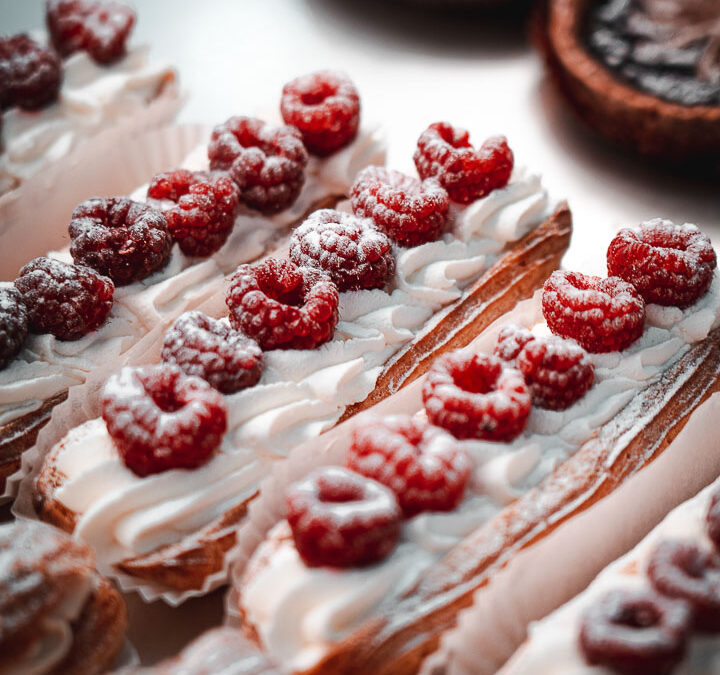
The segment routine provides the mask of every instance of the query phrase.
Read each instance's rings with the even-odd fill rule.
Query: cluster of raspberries
[[[130,8],[118,2],[93,2],[86,0],[48,0],[47,5],[46,21],[53,48],[45,48],[23,33],[0,39],[0,109],[16,106],[28,110],[35,110],[46,106],[57,100],[63,76],[61,58],[78,51],[86,51],[98,64],[112,64],[126,55],[126,43],[135,21],[135,14]]]

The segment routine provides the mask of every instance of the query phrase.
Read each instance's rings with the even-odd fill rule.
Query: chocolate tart
[[[627,0],[611,3],[606,0],[545,0],[534,16],[533,29],[535,41],[544,55],[552,80],[581,119],[607,137],[642,154],[673,160],[702,159],[720,168],[720,39],[720,4],[712,0]],[[617,33],[617,12],[625,12],[630,33]],[[688,68],[697,68],[693,87],[687,78]]]

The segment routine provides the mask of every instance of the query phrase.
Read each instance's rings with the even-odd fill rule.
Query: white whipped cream
[[[645,573],[652,552],[659,542],[669,539],[690,540],[702,548],[709,550],[713,547],[706,533],[705,520],[711,494],[720,484],[717,482],[675,509],[634,549],[602,571],[587,589],[575,598],[542,620],[531,625],[528,640],[501,671],[505,675],[613,675],[609,668],[587,665],[580,649],[578,639],[583,613],[597,598],[614,589],[649,589],[651,585]],[[710,675],[720,673],[720,636],[692,634],[687,655],[672,673],[679,675]]]
[[[7,109],[2,115],[0,167],[0,195],[12,189],[47,165],[65,156],[77,145],[116,123],[120,119],[138,114],[152,100],[157,96],[164,85],[176,79],[175,72],[170,66],[149,62],[149,45],[130,47],[126,56],[115,64],[105,66],[97,65],[86,52],[76,52],[63,61],[63,79],[57,102],[37,111],[25,111],[19,108]]]
[[[339,573],[328,569],[310,569],[301,563],[289,564],[295,554],[292,539],[280,542],[280,552],[272,551],[278,542],[267,540],[256,551],[254,560],[261,560],[243,588],[243,606],[252,625],[256,627],[270,655],[293,668],[314,666],[333,646],[359,628],[368,615],[379,611],[379,604],[358,616],[352,614],[351,595],[326,590],[320,577],[325,576],[328,589],[337,587],[333,579],[347,577],[370,597],[384,583],[385,565],[391,571],[398,563],[397,556],[402,555],[407,574],[418,575],[443,554],[552,472],[554,467],[569,457],[604,424],[616,414],[643,388],[659,376],[687,351],[689,345],[705,338],[712,329],[720,325],[720,278],[717,271],[709,291],[691,307],[684,310],[648,306],[646,328],[641,338],[623,352],[589,355],[595,366],[595,383],[583,398],[565,411],[551,411],[533,407],[526,430],[511,443],[472,441],[462,442],[474,464],[474,470],[463,503],[451,513],[422,513],[404,523],[400,549],[374,567]],[[267,607],[285,607],[297,590],[309,584],[322,589],[308,598],[301,612],[298,608],[291,621],[286,621],[283,612],[268,611]],[[314,617],[340,613],[347,618],[341,630],[309,631],[306,626]],[[537,334],[550,334],[542,318],[538,293],[534,312],[522,317]],[[379,595],[384,603],[400,596],[393,589]],[[286,645],[295,645],[294,651],[289,651]]]
[[[205,260],[190,259],[174,246],[167,266],[144,280],[115,289],[113,306],[108,319],[102,327],[77,341],[61,341],[50,335],[30,335],[21,353],[0,374],[0,426],[37,409],[44,401],[74,385],[84,382],[89,373],[113,363],[135,345],[154,327],[168,325],[183,312],[195,308],[215,293],[222,292],[225,275],[239,264],[255,259],[276,236],[296,222],[321,199],[348,193],[357,170],[369,162],[384,163],[386,145],[383,134],[376,128],[362,131],[350,145],[326,159],[312,158],[309,163],[304,187],[293,206],[269,218],[246,210],[238,214],[230,238],[217,253]],[[187,169],[198,170],[208,169],[206,147],[202,145],[192,152],[183,164]],[[71,264],[69,249],[48,254]],[[147,191],[147,186],[138,189],[132,198],[143,202]]]
[[[119,560],[151,550],[207,523],[228,508],[227,494],[234,494],[234,504],[243,500],[256,490],[271,461],[287,454],[292,447],[323,432],[337,421],[347,406],[367,397],[389,358],[431,320],[437,308],[461,296],[463,289],[495,261],[505,242],[523,235],[529,225],[520,218],[514,230],[504,212],[511,210],[516,218],[533,204],[542,203],[534,223],[539,222],[548,208],[547,196],[537,177],[517,171],[507,189],[497,191],[467,209],[457,209],[455,224],[469,234],[467,244],[450,232],[442,240],[408,250],[398,249],[394,288],[340,293],[340,318],[333,340],[315,350],[275,350],[264,353],[264,370],[258,385],[225,397],[229,412],[228,429],[220,450],[203,468],[193,471],[176,471],[140,479],[125,468],[115,452],[101,421],[93,422],[93,442],[77,437],[82,427],[64,439],[65,483],[56,496],[79,515],[76,535],[95,549],[100,570],[105,573]],[[173,500],[192,505],[192,522],[187,521]],[[89,460],[87,446],[107,448]],[[433,292],[441,290],[447,295],[441,302]],[[463,246],[468,255],[464,260],[458,252]],[[482,262],[476,261],[482,248]],[[493,237],[483,236],[486,228]],[[226,493],[220,484],[229,486]]]

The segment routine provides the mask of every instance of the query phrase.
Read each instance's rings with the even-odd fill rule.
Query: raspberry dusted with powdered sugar
[[[382,288],[394,273],[395,263],[389,238],[375,227],[372,221],[330,209],[323,209],[313,213],[293,232],[290,242],[290,259],[297,265],[315,267],[328,273],[340,291]]]
[[[329,71],[322,71],[298,77],[284,86],[280,106],[282,117],[286,124],[292,125],[299,129],[308,152],[321,156],[329,155],[350,143],[357,134],[360,117],[360,102],[358,93],[352,81],[345,74]]]
[[[425,511],[448,511],[454,509],[461,500],[470,475],[471,463],[465,451],[450,437],[421,419],[415,419],[409,416],[397,416],[384,418],[355,428],[347,457],[347,464],[350,469],[375,480],[393,490],[406,517]]]
[[[598,353],[622,350],[628,347],[642,335],[645,318],[645,303],[635,287],[618,277],[602,278],[569,271],[554,271],[544,285],[542,299],[542,311],[550,330],[557,335],[575,340],[587,351]]]
[[[141,280],[165,266],[169,259],[173,241],[167,227],[167,221],[160,211],[126,198],[93,198],[81,203],[73,212],[69,230],[71,240],[70,251],[75,263],[86,265],[109,277],[120,286]]]
[[[12,286],[0,286],[0,370],[4,368],[12,361],[22,348],[28,333],[28,313],[22,296],[19,290]]]
[[[530,389],[534,405],[551,410],[564,410],[584,396],[594,382],[594,367],[585,351],[573,341],[555,337],[533,339],[526,343],[515,360],[515,365],[522,373]]]
[[[376,226],[402,246],[415,246],[438,239],[444,231],[448,217],[449,199],[447,193],[435,179],[420,181],[397,171],[375,166],[365,168],[359,173],[351,190],[351,201],[353,210],[356,215],[372,219]]]
[[[315,472],[289,489],[286,499],[287,517],[299,555],[308,566],[322,566],[345,567],[365,565],[381,560],[390,554],[395,547],[399,538],[402,513],[394,493],[382,484],[342,467],[326,467]]]
[[[305,177],[305,167],[309,158],[298,130],[291,126],[272,127],[258,119],[235,116],[213,129],[208,150],[211,169],[227,170],[239,188],[241,202],[266,214],[278,213],[294,203],[300,193]]]
[[[607,667],[613,672],[625,675],[669,675],[684,656],[692,622],[692,612],[688,603],[668,598],[650,589],[618,589],[609,591],[595,600],[583,615],[580,631],[580,646],[588,664]]]
[[[526,344],[535,339],[531,331],[513,324],[509,324],[501,329],[493,353],[503,360],[513,362]]]
[[[36,333],[49,333],[62,340],[76,340],[99,327],[105,322],[113,304],[114,285],[110,279],[87,267],[68,264],[51,258],[39,257],[25,264],[14,283],[22,295],[28,313],[30,330]]]
[[[328,275],[314,268],[297,266],[289,260],[269,258],[256,264],[239,266],[231,278],[226,297],[231,325],[257,341],[263,349],[312,349],[328,341],[333,337],[338,318],[339,297],[337,288]]]
[[[634,285],[647,303],[684,307],[691,305],[706,292],[710,285],[717,263],[716,255],[709,238],[695,226],[690,224],[676,225],[669,220],[655,219],[641,224],[638,228],[627,228],[620,231],[611,242],[607,252],[608,274],[620,277]]]
[[[531,407],[531,396],[522,374],[498,357],[459,351],[442,356],[435,361],[428,372],[422,391],[424,405],[430,422],[448,430],[457,438],[509,441],[521,433],[527,422]]]
[[[230,327],[225,321],[213,319],[198,311],[190,311],[177,318],[165,336],[162,353],[162,358],[165,362],[178,365],[185,374],[200,377],[208,382],[216,389],[227,395],[256,384],[260,378],[262,370],[262,351],[255,341]]]
[[[665,596],[689,602],[693,609],[695,627],[702,631],[715,632],[720,631],[720,558],[717,552],[703,549],[690,540],[675,539],[662,541],[653,550],[647,568],[647,575],[655,589]]]
[[[25,34],[21,34],[8,38],[0,39],[0,109],[15,106],[30,110],[41,108],[57,100],[62,78],[62,64],[60,58],[53,52],[42,47]]]
[[[239,190],[230,177],[222,172],[196,172],[181,169],[158,174],[153,178],[148,188],[148,197],[155,199],[166,199],[176,202],[176,205],[164,211],[169,231],[185,254],[197,257],[207,257],[221,248],[226,241],[233,228],[235,213],[239,198]]]
[[[510,178],[514,163],[514,157],[504,137],[494,137],[487,139],[479,149],[474,149],[469,140],[469,134],[466,130],[454,127],[447,122],[439,122],[430,125],[419,137],[414,157],[414,161],[419,174],[423,178],[437,178],[453,201],[463,204],[467,204],[488,194],[492,191],[506,186]]]
[[[64,56],[80,50],[88,52],[93,59],[100,64],[110,64],[122,58],[126,53],[126,43],[135,22],[135,13],[127,6],[118,2],[91,2],[87,0],[48,0],[46,20],[49,32],[55,48]]]
[[[178,366],[166,364],[135,368],[125,367],[108,379],[102,394],[102,415],[110,435],[125,465],[139,477],[179,468],[189,469],[198,467],[207,462],[220,443],[227,426],[227,409],[222,395],[202,379],[185,375]]]

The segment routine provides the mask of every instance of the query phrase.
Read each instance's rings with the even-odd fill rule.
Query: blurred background
[[[609,230],[657,216],[698,223],[716,242],[720,242],[720,191],[716,177],[689,176],[686,167],[660,166],[630,156],[591,133],[567,110],[545,78],[543,64],[527,38],[527,22],[532,2],[502,2],[499,9],[478,8],[471,0],[451,2],[364,0],[134,0],[138,21],[131,41],[152,45],[152,57],[175,65],[188,100],[177,121],[216,124],[235,114],[257,114],[277,110],[283,84],[297,75],[323,68],[347,70],[361,93],[364,124],[382,124],[389,139],[389,167],[413,171],[412,154],[419,133],[432,121],[446,120],[469,129],[476,144],[493,134],[506,134],[519,164],[541,173],[555,199],[568,198],[575,218],[575,238],[567,264],[582,270],[583,260],[597,259],[607,244]],[[133,619],[130,637],[147,662],[172,653],[197,632],[221,620],[221,592],[173,611],[160,604],[144,607],[136,597],[128,598]],[[43,27],[44,3],[40,0],[0,0],[0,34],[11,34]],[[155,627],[163,624],[173,628],[158,636]]]

